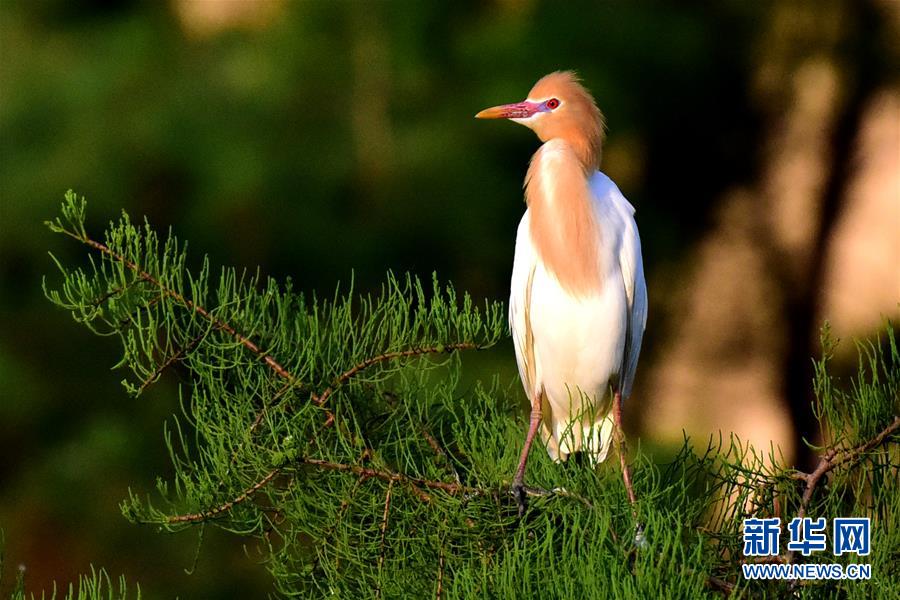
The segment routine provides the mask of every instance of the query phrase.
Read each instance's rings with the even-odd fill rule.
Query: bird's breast
[[[622,363],[627,325],[626,299],[622,286],[610,281],[590,296],[573,294],[539,261],[536,269],[530,301],[529,324],[533,335],[535,360],[540,365],[541,379],[551,396],[560,399],[576,388],[591,396],[604,394],[611,379],[618,374]]]
[[[603,282],[602,274],[601,231],[594,208],[594,200],[588,180],[574,150],[565,142],[554,140],[544,144],[533,157],[526,179],[526,200],[531,214],[529,232],[535,251],[548,273],[555,277],[561,287],[574,296],[595,296]]]

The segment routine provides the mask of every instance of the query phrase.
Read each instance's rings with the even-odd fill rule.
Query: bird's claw
[[[523,518],[526,508],[527,500],[526,502],[527,492],[526,487],[522,481],[517,480],[512,483],[510,490],[516,501],[518,508],[518,514],[519,518]]]

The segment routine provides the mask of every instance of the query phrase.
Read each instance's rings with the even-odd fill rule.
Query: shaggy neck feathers
[[[555,139],[544,144],[533,156],[525,182],[525,196],[530,212],[530,232],[534,246],[546,270],[555,276],[565,291],[577,296],[593,295],[599,291],[601,283],[601,268],[599,256],[599,230],[593,206],[592,196],[585,167],[579,156],[579,150],[564,139]]]

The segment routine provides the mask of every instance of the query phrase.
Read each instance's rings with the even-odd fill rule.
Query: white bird
[[[532,406],[530,424],[513,484],[521,511],[524,507],[524,477],[530,446],[539,427],[551,459],[562,461],[575,452],[584,451],[593,466],[606,459],[615,426],[621,427],[621,403],[631,392],[647,317],[647,293],[642,262],[640,241],[633,208],[612,180],[599,170],[605,122],[590,93],[582,86],[573,71],[560,71],[545,76],[534,85],[525,101],[488,108],[478,113],[476,118],[506,118],[532,129],[543,143],[532,158],[525,180],[526,210],[518,228],[511,286],[509,319],[520,376]],[[629,475],[625,468],[626,485],[633,500]]]

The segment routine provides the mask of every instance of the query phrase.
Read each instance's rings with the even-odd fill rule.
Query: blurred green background
[[[122,209],[189,240],[195,259],[208,252],[214,264],[256,267],[277,278],[292,277],[302,290],[329,293],[354,270],[358,288],[377,287],[387,269],[439,275],[480,298],[506,299],[526,163],[539,143],[525,128],[471,118],[482,107],[522,99],[540,75],[574,67],[594,93],[610,125],[603,167],[637,208],[651,297],[651,316],[631,415],[632,429],[651,447],[690,431],[734,430],[727,414],[737,403],[759,408],[748,435],[786,445],[789,460],[805,460],[798,436],[816,437],[808,406],[809,362],[820,321],[829,317],[843,335],[866,335],[897,310],[900,218],[900,103],[896,79],[900,4],[892,0],[799,2],[695,1],[590,2],[362,2],[214,0],[129,1],[0,1],[0,488],[0,523],[7,540],[1,594],[23,564],[30,591],[67,583],[93,563],[141,582],[148,597],[262,597],[270,589],[261,555],[235,537],[209,531],[192,575],[197,532],[166,536],[126,523],[116,508],[128,487],[145,492],[169,472],[160,424],[177,409],[177,377],[171,375],[135,403],[117,385],[115,341],[94,338],[42,298],[41,276],[54,276],[48,249],[67,262],[81,260],[84,250],[44,229],[69,187],[86,196],[94,235]],[[516,373],[509,343],[472,366],[475,374]]]

